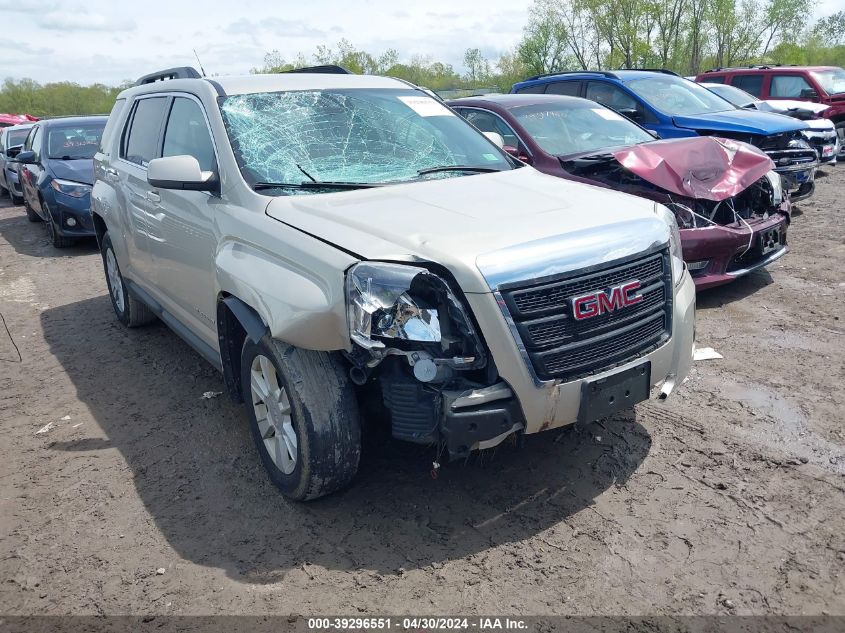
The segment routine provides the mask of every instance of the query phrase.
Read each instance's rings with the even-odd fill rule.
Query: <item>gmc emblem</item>
[[[606,291],[595,291],[571,298],[574,319],[579,320],[584,320],[625,307],[635,305],[643,300],[643,296],[635,292],[642,286],[638,280],[634,280],[610,288]]]

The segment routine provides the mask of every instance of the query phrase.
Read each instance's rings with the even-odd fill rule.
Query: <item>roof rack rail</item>
[[[339,65],[333,65],[322,65],[307,67],[297,68],[289,70],[279,71],[282,73],[305,73],[328,74],[354,74],[353,72]]]
[[[192,79],[201,78],[200,73],[192,67],[176,67],[159,71],[142,76],[133,84],[136,86],[153,83],[157,81],[163,81],[173,79],[183,79],[190,78]]]
[[[680,76],[679,74],[671,70],[664,68],[620,68],[617,70],[633,71],[637,71],[652,72],[666,74],[674,76]]]
[[[737,70],[758,69],[762,70],[786,67],[796,67],[796,64],[760,64],[756,65],[751,65],[728,67],[718,67],[704,71],[706,73]]]
[[[522,81],[529,81],[552,76],[575,74],[594,74],[602,75],[608,78],[614,79],[618,79],[618,76],[613,73],[608,71],[592,70],[578,70],[574,71],[563,71],[553,72],[535,75],[527,78]]]

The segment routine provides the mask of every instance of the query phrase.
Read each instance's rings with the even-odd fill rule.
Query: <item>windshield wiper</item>
[[[383,185],[380,183],[339,182],[321,181],[307,181],[299,183],[284,183],[258,182],[252,185],[253,190],[272,189],[278,188],[283,189],[319,189],[323,188],[332,189],[352,190],[357,189],[378,187]]]
[[[432,173],[452,171],[463,171],[480,172],[485,173],[502,171],[501,169],[481,166],[457,165],[447,165],[445,166],[441,166],[426,168],[417,171],[418,175],[423,175]]]

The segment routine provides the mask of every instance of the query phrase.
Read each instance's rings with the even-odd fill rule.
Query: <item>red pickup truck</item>
[[[762,65],[754,66],[711,69],[695,77],[697,82],[722,83],[734,86],[754,95],[763,100],[780,99],[811,101],[831,106],[821,115],[835,123],[841,144],[845,143],[845,72],[842,68],[830,66],[799,66]]]

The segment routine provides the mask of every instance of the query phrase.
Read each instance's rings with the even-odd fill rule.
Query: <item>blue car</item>
[[[27,217],[32,222],[45,221],[52,245],[59,248],[71,245],[77,238],[95,235],[91,212],[91,192],[93,181],[93,157],[99,146],[107,118],[105,116],[59,118],[39,121],[32,127],[16,160]]]
[[[675,138],[695,136],[720,136],[753,144],[769,155],[782,179],[784,190],[788,191],[793,201],[808,197],[813,194],[815,172],[818,165],[817,153],[802,136],[802,131],[808,127],[805,122],[778,114],[744,110],[695,83],[666,70],[620,70],[616,71],[574,71],[535,76],[513,85],[511,93],[556,94],[584,97],[600,103],[624,115],[663,138]]]

